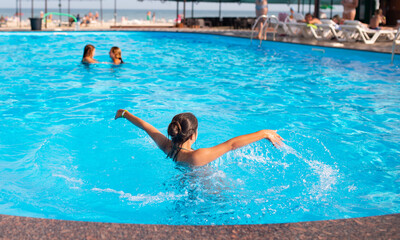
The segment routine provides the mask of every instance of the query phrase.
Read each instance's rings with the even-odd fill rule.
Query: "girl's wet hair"
[[[113,53],[117,59],[121,60],[121,63],[123,63],[122,57],[122,53],[120,48],[115,46],[113,47],[112,47],[110,51],[113,52]]]
[[[168,134],[171,138],[172,144],[172,148],[168,156],[169,157],[176,161],[177,154],[178,154],[183,143],[187,141],[192,135],[196,133],[198,126],[198,121],[196,117],[191,113],[182,113],[173,117],[171,122],[168,127]]]
[[[87,44],[84,49],[83,58],[87,57],[92,55],[93,51],[95,48],[93,45],[89,44]]]

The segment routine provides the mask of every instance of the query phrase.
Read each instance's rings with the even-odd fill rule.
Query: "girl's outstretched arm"
[[[265,138],[271,142],[275,147],[279,147],[284,145],[283,141],[282,143],[283,138],[276,133],[276,130],[262,130],[257,132],[236,137],[229,140],[213,147],[199,149],[193,152],[191,158],[186,161],[193,165],[197,166],[201,166],[206,164],[218,158],[229,151],[242,147]]]
[[[158,130],[155,127],[141,119],[128,112],[128,111],[123,109],[119,109],[116,113],[115,118],[115,120],[122,117],[125,118],[138,127],[145,131],[154,141],[158,146],[164,153],[168,154],[171,149],[171,140],[170,140]]]

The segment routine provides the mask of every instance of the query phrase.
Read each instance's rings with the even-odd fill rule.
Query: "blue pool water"
[[[163,224],[258,224],[333,219],[400,213],[400,60],[389,66],[390,55],[366,52],[268,42],[259,47],[245,39],[199,34],[128,32],[91,32],[87,33],[0,33],[0,214],[75,220],[128,223]],[[164,133],[172,117],[179,112],[192,111],[199,119],[199,138],[194,148],[210,147],[235,136],[263,129],[276,129],[286,140],[286,148],[276,150],[266,139],[231,152],[205,167],[190,168],[176,164],[162,153],[145,133],[123,119],[112,120],[118,108],[125,108],[157,127]],[[88,66],[79,64],[86,43],[96,45],[96,59],[107,62],[109,49],[116,44],[122,49],[125,65],[100,64]]]

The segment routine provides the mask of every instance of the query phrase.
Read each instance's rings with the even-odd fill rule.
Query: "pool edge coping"
[[[0,238],[3,239],[237,239],[332,239],[400,239],[400,214],[391,214],[387,215],[333,220],[304,222],[271,224],[239,225],[172,225],[138,224],[109,223],[60,220],[14,216],[6,215],[0,215]]]

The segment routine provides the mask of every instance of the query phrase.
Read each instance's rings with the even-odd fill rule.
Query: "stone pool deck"
[[[366,44],[362,42],[339,42],[335,40],[327,41],[319,41],[312,38],[281,36],[276,35],[275,41],[282,42],[317,46],[350,49],[375,52],[390,53],[392,52],[392,47],[393,41],[378,41],[374,44]],[[202,29],[184,28],[168,28],[164,29],[160,28],[159,29],[155,28],[124,28],[122,29],[113,29],[116,31],[159,31],[176,32],[199,33],[212,34],[217,35],[239,37],[246,38],[250,39],[251,35],[251,30],[239,30],[219,28],[206,28]],[[272,32],[268,32],[268,40],[262,41],[261,44],[267,46],[269,41],[273,41]],[[400,55],[400,45],[395,46],[395,53]],[[253,39],[253,44],[260,44],[260,40]]]
[[[400,214],[394,214],[381,216],[335,220],[291,223],[256,225],[249,225],[195,226],[189,225],[185,226],[132,224],[125,224],[71,221],[45,219],[0,215],[0,239],[69,239],[73,240],[84,239],[187,239],[247,239],[251,240],[262,239],[371,239],[400,239]]]

